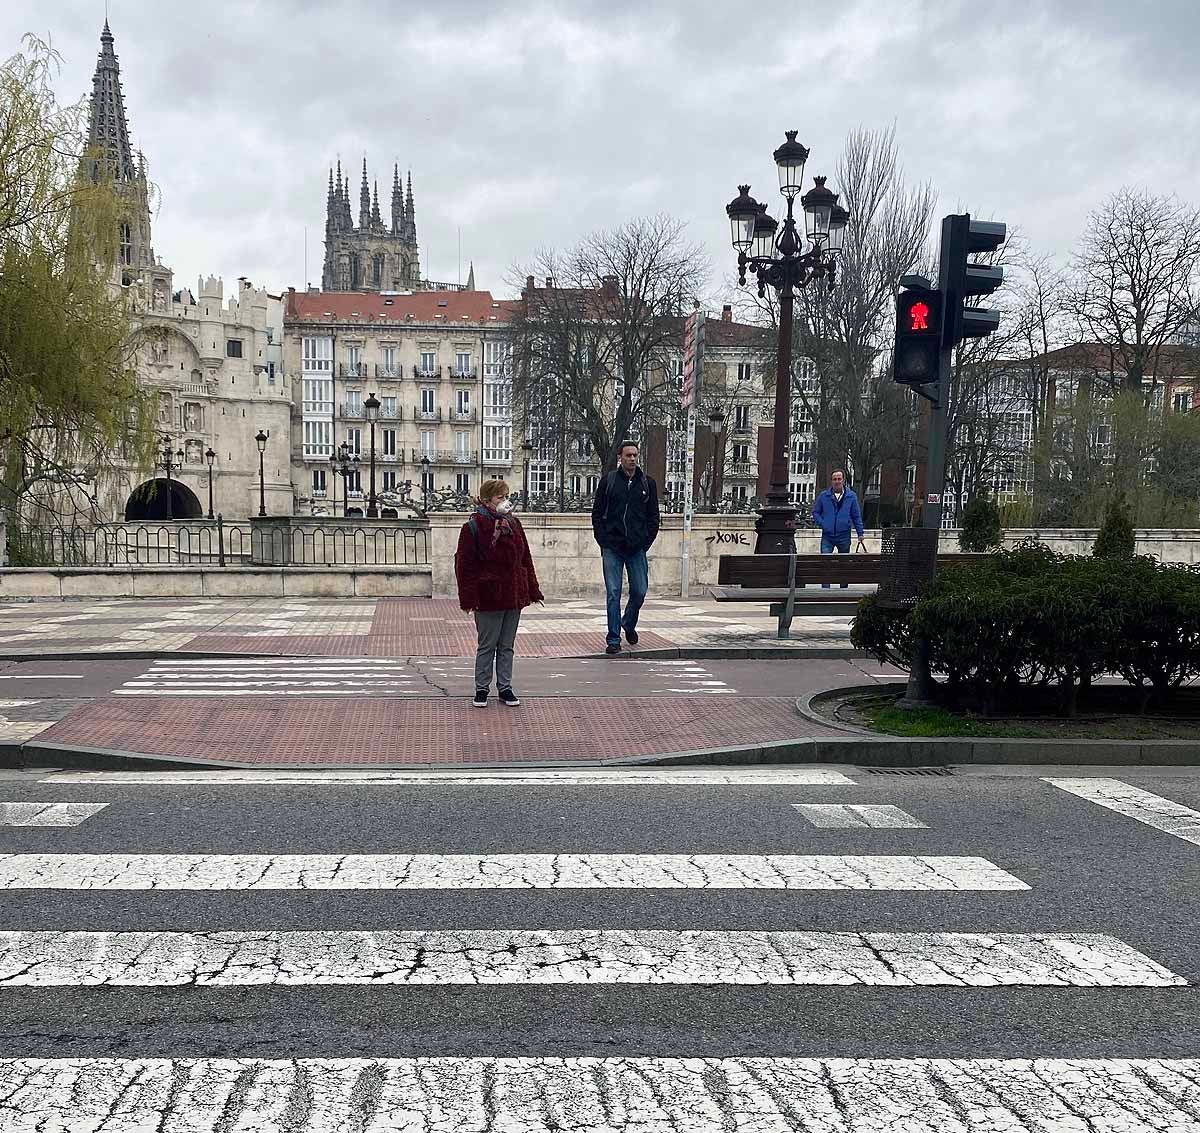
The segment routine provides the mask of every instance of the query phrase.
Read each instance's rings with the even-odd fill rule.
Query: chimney
[[[721,321],[723,322],[732,322],[732,308],[731,304],[726,304],[722,306]]]
[[[602,284],[601,289],[603,296],[607,299],[616,299],[619,295],[619,284],[617,276],[613,275],[607,275],[602,278]]]
[[[526,284],[525,291],[532,293],[535,289],[535,280],[533,276],[529,275],[526,280]]]
[[[545,279],[545,287],[548,289],[552,288],[554,285],[553,277],[548,275]]]

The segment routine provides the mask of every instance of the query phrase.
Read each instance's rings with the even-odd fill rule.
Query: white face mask
[[[494,504],[494,510],[501,514],[508,514],[513,508],[513,503],[509,498],[505,498]]]

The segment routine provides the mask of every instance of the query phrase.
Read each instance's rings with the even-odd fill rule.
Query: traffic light
[[[939,286],[947,297],[944,344],[951,349],[967,338],[987,337],[999,328],[1000,314],[997,310],[967,305],[967,300],[989,295],[1003,284],[1004,274],[1002,267],[973,263],[967,256],[996,251],[1007,237],[1005,223],[974,220],[967,214],[946,216],[943,221]]]
[[[930,287],[901,281],[905,289],[897,298],[894,357],[894,381],[910,385],[922,385],[938,382],[943,332],[943,298],[941,292]]]

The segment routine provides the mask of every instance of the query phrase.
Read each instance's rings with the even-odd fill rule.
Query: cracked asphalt
[[[200,1106],[201,1080],[220,1095],[226,1115],[269,1095],[276,1070],[228,1060],[281,1059],[280,1080],[336,1081],[350,1108],[451,1089],[453,1063],[417,1073],[415,1059],[473,1060],[529,1060],[490,1065],[499,1090],[545,1091],[579,1059],[607,1060],[584,1077],[632,1104],[640,1081],[728,1113],[748,1081],[769,1111],[775,1091],[818,1090],[834,1060],[951,1059],[973,1081],[1019,1073],[1010,1062],[980,1079],[977,1060],[1146,1059],[1130,1114],[1193,1074],[1178,1110],[1198,1123],[1196,1065],[1153,1061],[1200,1058],[1200,845],[1106,808],[1042,781],[1044,776],[1104,776],[1200,811],[1200,773],[1192,768],[971,768],[947,777],[879,775],[842,767],[853,783],[459,785],[450,776],[427,782],[192,783],[55,782],[52,773],[0,773],[2,801],[109,804],[71,827],[0,827],[0,1059],[143,1059],[129,1097]],[[817,827],[794,808],[794,803],[893,804],[925,827]],[[4,1086],[47,1097],[81,1088],[64,1066],[5,1062]],[[901,889],[911,862],[954,859],[965,886]],[[820,886],[778,887],[767,863],[802,860]],[[925,1096],[943,1071],[912,1062],[898,1097]],[[88,878],[127,878],[131,860],[149,888],[79,888]],[[1012,1103],[1061,1070],[1056,1062],[1012,1084]],[[704,873],[717,858],[738,863],[735,887]],[[878,1068],[871,1089],[882,1114],[892,1098]],[[405,887],[419,859],[433,888]],[[586,885],[563,886],[563,869],[582,871]],[[807,1129],[784,1115],[762,1129]],[[206,887],[179,888],[199,868]],[[1169,1128],[1135,1121],[1112,1129]],[[339,1059],[337,1071],[308,1060]]]

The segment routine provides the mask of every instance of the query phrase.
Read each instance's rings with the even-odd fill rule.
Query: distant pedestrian
[[[486,707],[494,671],[499,699],[509,707],[521,704],[512,684],[515,640],[523,607],[544,600],[523,528],[513,513],[508,486],[503,480],[492,479],[482,485],[476,510],[460,531],[455,567],[461,609],[474,616],[477,632],[474,707]]]
[[[629,645],[638,643],[637,622],[648,588],[648,551],[657,537],[661,525],[656,483],[638,464],[640,451],[636,442],[627,441],[621,445],[618,468],[603,477],[596,492],[592,512],[592,523],[595,540],[601,548],[607,610],[607,637],[606,654],[620,653],[622,628]],[[621,592],[625,572],[629,581],[629,598],[623,615],[621,611]]]
[[[854,491],[845,484],[844,472],[836,470],[832,473],[830,486],[819,495],[812,510],[812,517],[821,529],[821,554],[831,554],[835,552],[849,555],[851,548],[852,530],[857,532],[859,548],[865,551],[863,523],[858,499]],[[822,588],[829,588],[829,583],[823,583]],[[842,582],[841,587],[846,588],[847,584]]]

